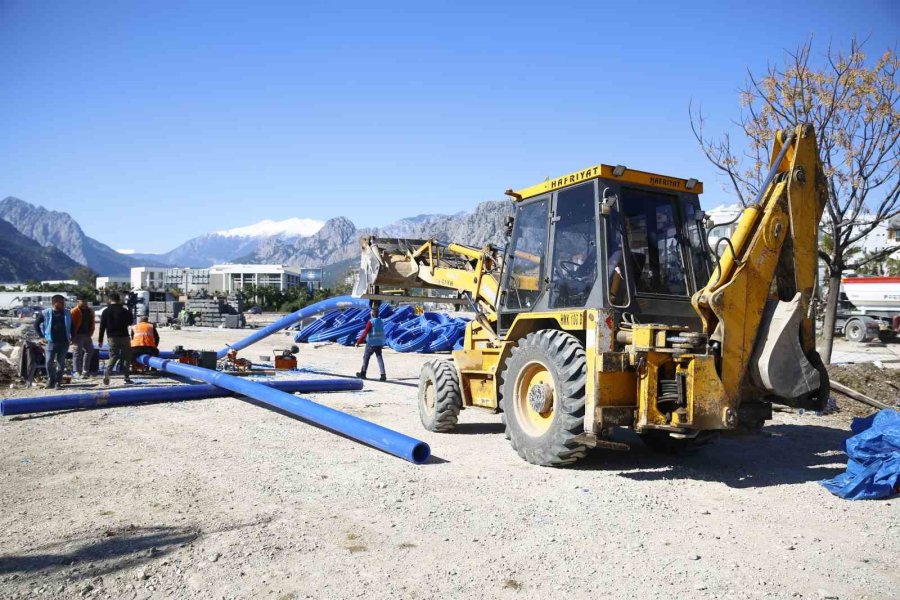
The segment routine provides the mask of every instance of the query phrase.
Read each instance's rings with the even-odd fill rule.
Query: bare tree
[[[886,50],[877,60],[867,61],[862,44],[853,39],[847,53],[829,47],[820,59],[812,60],[812,40],[806,41],[793,52],[786,51],[781,64],[771,65],[760,75],[750,71],[740,94],[741,117],[734,123],[745,137],[738,149],[727,132],[716,139],[705,135],[703,112],[689,108],[692,129],[707,159],[725,176],[741,204],[747,206],[759,192],[766,173],[775,131],[810,122],[815,127],[818,146],[826,179],[828,201],[820,228],[824,239],[818,254],[826,266],[827,284],[823,338],[820,353],[824,362],[830,363],[841,276],[845,270],[882,260],[898,250],[894,247],[857,257],[854,250],[870,232],[900,212],[900,61],[895,50]]]

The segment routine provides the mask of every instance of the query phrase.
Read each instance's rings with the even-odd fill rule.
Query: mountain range
[[[70,279],[81,265],[53,246],[44,246],[22,234],[12,224],[0,219],[0,282],[18,283],[30,280],[51,280]]]
[[[9,223],[22,234],[35,241],[42,246],[54,246],[80,265],[84,265],[103,275],[128,276],[132,266],[147,264],[145,261],[123,255],[112,248],[86,235],[78,223],[68,213],[48,210],[11,196],[0,201],[0,218]],[[152,261],[153,266],[161,263]]]
[[[47,210],[12,197],[0,201],[0,218],[9,221],[19,232],[43,246],[54,246],[78,263],[85,265],[103,275],[127,275],[132,266],[177,266],[204,267],[227,262],[283,264],[299,267],[323,267],[337,275],[335,267],[340,265],[342,270],[355,263],[359,253],[358,238],[369,235],[412,238],[434,238],[477,246],[487,243],[502,243],[506,217],[511,214],[512,206],[509,201],[484,201],[471,212],[462,212],[451,215],[427,214],[406,218],[380,227],[359,228],[347,217],[336,217],[323,222],[298,218],[281,221],[268,220],[248,226],[202,234],[163,254],[132,253],[122,254],[84,234],[77,222],[67,213]]]

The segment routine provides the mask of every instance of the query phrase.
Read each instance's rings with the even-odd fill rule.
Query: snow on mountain
[[[268,237],[280,235],[289,236],[310,236],[316,233],[324,226],[324,222],[312,219],[300,218],[291,218],[282,221],[264,220],[252,225],[214,232],[215,235],[226,237]]]

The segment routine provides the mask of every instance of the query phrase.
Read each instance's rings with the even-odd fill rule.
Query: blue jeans
[[[361,373],[362,373],[364,377],[367,371],[370,358],[374,354],[377,360],[381,375],[385,375],[385,368],[382,355],[382,346],[371,346],[367,344],[364,351]]]
[[[67,343],[60,343],[48,342],[46,352],[46,362],[49,380],[51,385],[55,385],[61,383],[65,370],[65,362],[69,344]]]

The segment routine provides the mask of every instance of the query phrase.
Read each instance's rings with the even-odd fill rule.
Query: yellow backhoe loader
[[[446,301],[468,305],[477,317],[467,325],[463,348],[453,352],[453,361],[431,360],[422,367],[419,390],[419,410],[424,426],[431,431],[452,432],[463,407],[479,407],[501,413],[509,440],[521,457],[533,464],[559,466],[579,460],[591,447],[624,448],[610,437],[614,427],[631,426],[651,447],[673,449],[706,439],[711,433],[740,427],[759,428],[771,415],[772,402],[810,408],[821,407],[828,398],[829,380],[815,347],[812,303],[817,261],[817,228],[827,197],[812,126],[777,132],[769,172],[756,201],[744,210],[733,238],[720,240],[721,257],[709,249],[699,199],[701,182],[601,164],[507,194],[514,200],[506,248],[478,248],[432,240],[363,239],[360,276],[354,293],[377,301]],[[435,298],[428,290],[452,290],[452,297]]]

